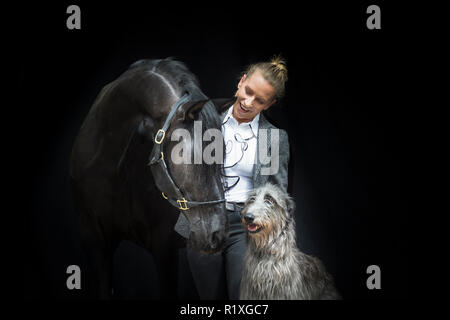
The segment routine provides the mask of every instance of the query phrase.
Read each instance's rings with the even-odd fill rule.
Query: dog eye
[[[255,197],[254,196],[250,196],[252,197],[249,197],[248,202],[254,202],[255,201]]]
[[[272,198],[270,197],[265,197],[264,202],[265,200],[265,203],[269,205],[273,205],[274,203]]]

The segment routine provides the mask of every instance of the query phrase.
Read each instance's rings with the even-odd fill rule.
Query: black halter
[[[151,167],[152,173],[156,184],[158,188],[162,193],[162,195],[170,204],[179,209],[185,211],[200,205],[210,205],[225,202],[225,199],[209,201],[190,201],[186,199],[171,177],[164,159],[164,154],[162,150],[162,145],[164,141],[165,135],[171,123],[171,121],[177,109],[184,103],[189,100],[190,96],[187,92],[174,104],[164,123],[163,127],[159,129],[154,138],[154,145],[150,157],[150,161],[148,165]]]

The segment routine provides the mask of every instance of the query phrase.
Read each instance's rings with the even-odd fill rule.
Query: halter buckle
[[[187,200],[184,198],[181,199],[183,200],[177,200],[178,206],[179,204],[179,209],[181,210],[185,210],[183,211],[190,209],[187,206]]]
[[[165,137],[165,131],[163,129],[159,129],[156,135],[155,136],[155,143],[160,144],[162,143]],[[157,138],[160,137],[159,139]]]

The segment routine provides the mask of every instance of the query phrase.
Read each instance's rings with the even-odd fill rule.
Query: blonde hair
[[[256,71],[260,71],[265,80],[269,82],[273,86],[275,90],[275,97],[277,100],[283,98],[285,91],[285,83],[287,82],[288,78],[287,64],[285,59],[282,58],[280,54],[272,58],[269,62],[261,62],[250,65],[244,73],[249,77]]]

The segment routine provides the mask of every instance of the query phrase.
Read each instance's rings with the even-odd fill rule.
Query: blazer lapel
[[[236,98],[231,98],[233,99],[218,99],[212,100],[220,116],[221,121],[222,123],[224,119],[230,106],[233,104]]]
[[[227,113],[225,112],[221,113],[220,116],[221,124],[222,124]]]
[[[264,177],[259,174],[261,170],[261,163],[259,158],[259,154],[260,144],[261,143],[260,138],[259,130],[264,129],[266,130],[267,134],[267,138],[266,145],[268,146],[267,150],[270,154],[271,150],[270,149],[271,145],[270,144],[270,130],[268,130],[268,129],[270,125],[268,121],[267,121],[262,113],[260,113],[259,125],[257,141],[257,146],[255,158],[255,162],[253,172],[253,180],[254,186],[255,188],[259,186],[264,183],[263,178]],[[266,177],[268,176],[263,176]]]

